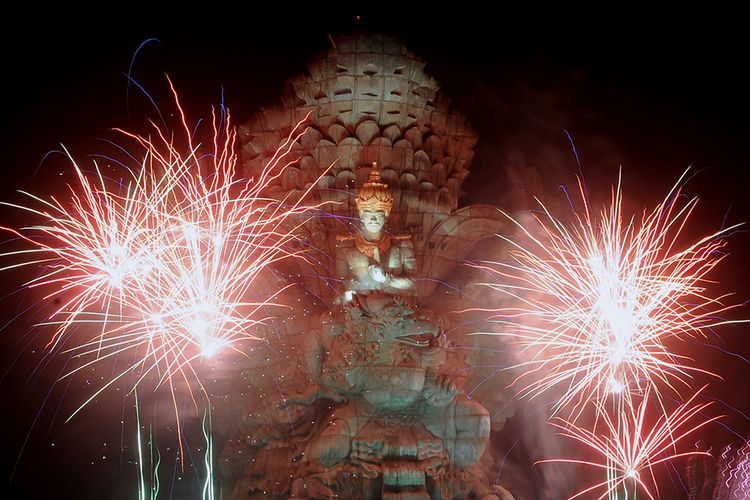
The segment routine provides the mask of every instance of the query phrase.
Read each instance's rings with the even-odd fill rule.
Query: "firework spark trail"
[[[530,243],[526,246],[503,237],[513,248],[510,262],[486,262],[475,265],[493,278],[485,285],[514,299],[517,305],[490,310],[503,331],[491,334],[507,336],[519,344],[527,359],[518,365],[528,370],[513,383],[518,383],[536,374],[539,378],[525,384],[520,391],[521,395],[534,397],[555,387],[563,387],[565,392],[553,409],[553,415],[566,407],[579,414],[587,402],[615,394],[627,399],[649,387],[654,387],[656,397],[660,399],[659,387],[669,387],[677,392],[680,384],[688,385],[695,372],[708,373],[691,364],[692,360],[674,352],[668,341],[705,335],[705,330],[724,323],[717,318],[733,307],[722,304],[726,296],[714,298],[706,293],[707,274],[722,260],[723,236],[738,226],[729,227],[682,246],[683,230],[697,203],[697,197],[683,202],[680,186],[685,174],[652,212],[644,211],[638,225],[634,217],[623,221],[621,187],[613,188],[611,205],[596,220],[592,219],[582,182],[579,186],[584,207],[581,214],[574,214],[574,224],[567,226],[555,217],[542,204],[543,216],[533,216],[540,232],[536,237],[530,229],[510,217]]]
[[[720,458],[720,474],[717,488],[724,491],[724,494],[732,498],[743,499],[750,497],[750,443],[746,442],[744,446],[740,447],[735,450],[730,446],[726,446],[723,451]]]
[[[235,132],[227,115],[217,126],[217,116],[213,116],[213,139],[208,147],[193,143],[191,130],[172,86],[179,115],[184,145],[153,123],[155,140],[120,130],[143,148],[143,163],[133,176],[124,195],[115,194],[99,171],[92,180],[73,162],[78,184],[69,186],[69,200],[47,200],[28,194],[41,208],[10,205],[46,219],[44,224],[9,230],[32,247],[3,255],[14,258],[40,255],[6,267],[45,265],[43,274],[26,285],[47,289],[46,298],[59,296],[65,298],[46,323],[58,326],[50,346],[56,348],[64,340],[73,344],[64,351],[84,361],[68,375],[128,352],[132,360],[128,367],[112,377],[73,413],[72,417],[105,389],[130,373],[135,375],[134,387],[155,373],[158,386],[168,383],[176,414],[178,408],[174,388],[178,377],[190,388],[195,381],[207,398],[193,361],[213,355],[218,349],[235,348],[238,341],[256,338],[252,328],[267,319],[259,314],[282,290],[272,290],[252,302],[246,299],[251,289],[257,294],[257,279],[276,261],[303,256],[294,244],[296,228],[318,207],[302,202],[316,183],[298,197],[273,200],[262,195],[292,162],[290,155],[294,143],[305,131],[300,121],[261,173],[254,179],[238,180],[236,174]],[[98,332],[91,336],[92,324]]]
[[[551,424],[560,429],[561,435],[579,442],[601,459],[594,461],[571,459],[553,459],[543,460],[538,463],[560,462],[580,464],[607,471],[607,479],[592,485],[570,497],[569,500],[598,491],[604,491],[598,498],[600,500],[631,484],[634,491],[642,491],[652,500],[659,497],[658,488],[653,470],[654,466],[685,456],[710,454],[702,451],[677,452],[677,444],[700,429],[722,417],[704,418],[701,413],[711,406],[712,402],[697,404],[696,400],[706,386],[671,413],[663,413],[661,404],[650,400],[650,391],[645,392],[639,404],[633,407],[622,407],[612,410],[606,409],[604,402],[597,402],[598,425],[592,431],[573,422],[556,416]],[[650,417],[649,407],[656,409],[659,416],[651,425],[648,421]]]
[[[23,193],[39,204],[40,208],[2,203],[47,219],[46,224],[31,226],[20,229],[4,228],[26,241],[32,247],[2,255],[7,256],[31,255],[40,257],[7,266],[1,269],[44,264],[45,272],[26,283],[27,287],[49,289],[43,300],[56,296],[66,297],[51,315],[58,327],[48,347],[56,346],[66,330],[89,310],[111,312],[113,303],[127,303],[130,287],[147,273],[154,262],[152,220],[147,201],[144,176],[134,177],[125,197],[121,197],[107,190],[106,183],[97,165],[96,176],[99,186],[92,182],[73,160],[72,165],[78,181],[77,186],[68,186],[70,198],[62,202],[53,197],[48,201],[29,193]]]

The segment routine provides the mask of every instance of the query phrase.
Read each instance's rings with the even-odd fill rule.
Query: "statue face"
[[[384,212],[379,210],[380,211],[362,210],[359,214],[365,230],[371,233],[379,233],[384,227],[386,220],[386,216]]]

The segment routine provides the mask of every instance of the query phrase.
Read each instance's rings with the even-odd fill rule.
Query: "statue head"
[[[366,235],[371,236],[378,236],[382,231],[386,221],[387,217],[384,211],[380,210],[367,210],[359,210],[359,217]]]
[[[360,219],[367,234],[376,236],[380,235],[392,208],[393,204],[393,197],[387,185],[382,182],[376,161],[374,163],[367,182],[359,189],[356,201]]]

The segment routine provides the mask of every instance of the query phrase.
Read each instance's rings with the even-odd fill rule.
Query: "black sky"
[[[319,5],[316,12],[274,13],[207,12],[188,21],[136,10],[110,14],[91,21],[28,14],[17,20],[25,29],[19,36],[8,28],[3,34],[3,70],[2,199],[10,199],[17,188],[46,189],[57,184],[64,161],[58,154],[44,160],[46,154],[64,144],[79,160],[98,150],[112,127],[139,128],[155,113],[138,89],[128,85],[126,77],[136,47],[153,37],[136,58],[130,75],[152,93],[158,103],[169,102],[163,75],[169,73],[192,117],[202,117],[223,98],[238,123],[248,119],[260,105],[275,103],[284,80],[303,70],[305,61],[327,46],[327,35],[358,29],[382,30],[403,36],[411,50],[429,62],[427,68],[470,121],[480,137],[474,169],[466,184],[467,202],[494,202],[488,186],[497,178],[498,147],[545,151],[549,148],[568,151],[567,129],[579,147],[584,174],[603,186],[615,181],[618,168],[644,203],[654,203],[690,164],[699,174],[687,190],[703,199],[697,220],[713,231],[726,216],[730,222],[750,221],[747,191],[750,186],[750,79],[747,75],[748,34],[735,12],[546,12],[519,13],[504,6],[499,13],[447,11],[431,16],[396,13],[396,4],[358,12],[331,13],[334,7]],[[40,498],[40,491],[55,492],[62,498],[130,498],[114,484],[133,482],[134,469],[115,460],[95,460],[94,455],[111,453],[113,435],[119,440],[121,406],[105,408],[92,407],[83,421],[66,427],[54,408],[44,410],[21,457],[10,498]],[[46,375],[29,382],[40,353],[30,354],[18,340],[26,321],[1,330],[0,377],[13,360],[19,359],[0,383],[7,438],[1,447],[0,492],[6,487],[7,478],[54,376]],[[749,273],[745,261],[750,245],[744,233],[730,239],[729,271],[721,277],[744,299],[750,298]],[[748,411],[750,404],[734,384],[717,395]],[[725,347],[748,356],[750,351],[739,330]],[[728,362],[730,381],[745,377],[750,366]],[[0,223],[11,224],[14,216],[1,208]],[[572,153],[566,165],[560,168],[575,172]],[[67,450],[54,450],[50,442],[65,443]],[[747,430],[737,419],[734,428],[743,435]],[[112,428],[101,428],[101,422],[112,421]]]

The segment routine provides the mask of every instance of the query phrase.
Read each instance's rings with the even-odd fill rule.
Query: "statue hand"
[[[434,383],[431,387],[427,387],[424,392],[424,396],[426,400],[431,406],[442,407],[446,406],[452,403],[458,393],[460,392],[453,380],[448,376],[438,376]]]
[[[352,443],[351,457],[360,460],[367,462],[376,462],[382,460],[384,453],[384,441],[377,439],[367,442],[366,441],[354,440]]]
[[[371,265],[369,271],[370,276],[375,282],[380,283],[384,283],[387,281],[387,277],[381,266]]]
[[[419,460],[438,459],[444,459],[446,455],[443,442],[436,438],[420,441],[417,444],[417,457]]]
[[[413,282],[411,279],[404,277],[395,277],[391,278],[389,283],[391,287],[402,290],[413,287]]]
[[[435,456],[426,459],[422,461],[421,466],[425,472],[427,476],[434,478],[440,478],[444,476],[446,471],[446,464],[447,460],[445,456]]]
[[[335,298],[334,297],[333,304],[337,305],[341,305],[345,304],[349,302],[353,299],[354,293],[352,290],[345,290],[341,296]]]

